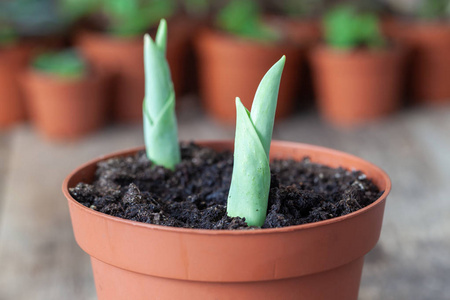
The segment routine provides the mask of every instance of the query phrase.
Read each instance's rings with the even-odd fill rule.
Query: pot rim
[[[218,43],[228,45],[239,46],[243,48],[254,49],[263,49],[272,51],[276,51],[280,49],[286,50],[287,49],[294,51],[298,51],[301,47],[297,44],[286,37],[283,32],[281,32],[282,38],[273,42],[261,41],[232,34],[220,29],[213,27],[205,26],[200,29],[198,34],[196,38],[197,42],[206,40],[210,41],[212,40]]]
[[[311,51],[313,56],[322,55],[337,57],[366,57],[367,59],[386,56],[391,56],[402,55],[406,51],[406,47],[400,43],[396,42],[386,47],[381,48],[377,49],[341,49],[335,48],[329,45],[324,42],[321,42],[314,47]]]
[[[86,63],[86,72],[80,77],[73,78],[67,77],[69,78],[64,77],[51,73],[44,72],[34,68],[30,66],[25,70],[21,76],[23,81],[30,80],[40,81],[40,83],[44,82],[50,84],[67,87],[77,87],[77,88],[81,85],[91,82],[96,82],[101,81],[108,77],[108,74],[104,71],[97,67],[92,65],[87,59],[86,57],[83,57]]]
[[[120,156],[126,156],[141,150],[145,149],[143,146],[114,152],[106,155],[99,156],[81,165],[72,171],[64,180],[62,186],[62,191],[66,198],[84,212],[91,215],[103,218],[126,225],[136,226],[153,230],[166,231],[188,234],[209,235],[218,235],[222,236],[231,235],[250,235],[286,233],[301,230],[306,230],[318,227],[327,226],[349,219],[354,218],[383,203],[391,190],[392,184],[390,179],[386,172],[372,163],[357,156],[341,151],[325,147],[295,142],[273,140],[270,146],[297,147],[304,148],[319,152],[345,157],[355,161],[363,162],[376,172],[382,176],[385,185],[385,189],[378,199],[369,205],[352,213],[346,215],[312,223],[276,228],[269,228],[249,230],[223,230],[183,228],[151,224],[124,219],[99,212],[84,206],[72,197],[69,192],[69,182],[75,174],[92,165],[104,160]],[[231,140],[195,140],[194,142],[201,145],[208,144],[235,143]],[[345,169],[350,170],[348,167],[342,167]]]

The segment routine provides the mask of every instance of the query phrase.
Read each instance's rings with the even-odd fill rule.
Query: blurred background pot
[[[325,47],[317,47],[312,54],[313,69],[317,96],[317,103],[320,114],[330,122],[338,125],[351,126],[384,116],[397,110],[401,105],[402,69],[404,53],[401,48],[396,48],[374,51],[361,50],[348,52],[336,50]]]
[[[290,41],[299,45],[303,57],[306,57],[314,46],[321,42],[322,36],[322,31],[320,21],[318,18],[312,17],[302,18],[271,16],[268,19],[270,23],[282,30]],[[312,79],[312,70],[309,59],[302,59],[301,66],[298,71],[297,75],[299,88],[297,89],[298,95],[297,100],[299,109],[303,110],[312,106],[315,97]]]
[[[294,111],[302,59],[302,49],[300,45],[290,41],[289,36],[279,28],[265,19],[259,3],[255,1],[244,0],[246,1],[232,0],[222,7],[209,28],[204,28],[195,41],[199,64],[199,73],[200,93],[206,111],[216,119],[225,123],[234,124],[236,116],[235,103],[235,98],[240,97],[244,106],[250,109],[256,89],[266,70],[284,55],[288,58],[281,82],[277,107],[276,120],[290,115]]]
[[[307,48],[314,45],[320,41],[322,34],[321,30],[320,17],[321,13],[325,10],[326,1],[322,0],[306,0],[302,1],[292,0],[286,0],[282,1],[271,1],[269,8],[278,13],[269,15],[268,19],[276,26],[281,27],[283,31],[289,36],[289,38]]]
[[[359,158],[338,151],[307,145],[285,142],[272,142],[271,158],[290,158],[300,160],[307,156],[314,162],[330,166],[362,170],[384,193],[376,202],[356,212],[333,219],[304,225],[273,229],[225,231],[174,228],[135,222],[100,213],[82,205],[71,197],[68,190],[80,182],[92,183],[98,162],[113,157],[131,155],[140,149],[117,153],[91,161],[72,172],[63,182],[63,191],[68,201],[75,237],[80,247],[90,255],[97,292],[98,299],[145,299],[150,295],[156,299],[245,299],[249,300],[270,299],[296,300],[300,297],[307,299],[357,299],[364,257],[376,244],[380,235],[385,203],[391,184],[387,175],[377,167]],[[217,150],[233,150],[233,141],[199,143]]]
[[[306,50],[318,43],[321,39],[322,35],[320,21],[317,19],[301,19],[289,18],[277,16],[268,16],[267,18],[268,22],[281,29],[286,34],[289,39],[294,42],[299,44]]]
[[[36,59],[34,64],[25,75],[23,79],[23,84],[30,113],[31,120],[39,132],[48,138],[53,139],[69,139],[78,138],[94,131],[100,128],[105,124],[106,118],[107,100],[104,95],[105,82],[104,77],[100,72],[89,69],[84,66],[80,70],[76,70],[73,74],[68,71],[64,74],[50,72],[50,69],[44,71],[37,68],[37,60],[44,55]],[[58,64],[63,62],[59,60],[51,62]],[[48,55],[46,59],[48,62]]]
[[[446,22],[398,22],[394,34],[407,43],[411,48],[411,70],[410,79],[411,83],[410,87],[412,96],[415,101],[420,103],[439,104],[450,103],[450,86],[449,82],[450,70],[450,25]]]
[[[450,53],[450,26],[448,21],[450,17],[449,1],[445,0],[428,0],[426,1],[411,1],[409,9],[404,9],[402,18],[392,19],[391,23],[388,29],[392,36],[397,39],[408,45],[411,50],[411,54],[408,61],[409,67],[407,71],[410,96],[416,103],[431,104],[439,104],[450,103],[450,86],[447,81],[450,75],[450,58],[448,54]]]
[[[200,33],[196,42],[199,62],[200,84],[200,90],[203,103],[207,112],[220,121],[231,124],[235,122],[236,115],[235,104],[235,98],[239,96],[245,107],[250,108],[258,85],[265,73],[282,55],[286,55],[287,61],[281,82],[277,107],[276,118],[280,119],[288,116],[296,109],[296,97],[299,85],[299,71],[302,61],[302,54],[301,49],[298,45],[291,43],[282,43],[268,44],[237,38],[214,30],[206,29]]]
[[[0,125],[0,129],[6,128],[18,122],[23,121],[26,117],[25,105],[19,83],[19,78],[26,66],[30,55],[30,51],[26,44],[18,43],[18,44],[6,46],[0,48]]]
[[[383,29],[377,12],[361,3],[345,3],[332,8],[324,15],[323,22],[325,45],[316,47],[313,51],[311,56],[312,60],[319,112],[325,119],[337,125],[350,126],[355,125],[387,115],[400,107],[401,101],[403,64],[405,53],[402,46],[392,45],[383,34]]]

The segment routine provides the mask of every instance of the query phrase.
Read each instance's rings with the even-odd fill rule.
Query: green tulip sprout
[[[220,29],[232,34],[242,37],[260,41],[261,42],[272,42],[278,40],[281,34],[263,22],[260,5],[257,1],[249,0],[232,0],[218,13],[216,20],[216,24]]]
[[[333,47],[338,49],[349,50],[357,48],[359,46],[364,46],[370,49],[376,49],[386,47],[386,42],[380,28],[378,16],[374,13],[359,10],[356,6],[348,4],[346,5],[339,5],[326,14],[324,18],[324,38],[327,43]]]
[[[174,0],[102,0],[100,8],[106,15],[110,24],[109,27],[111,33],[118,36],[135,36],[141,34],[154,25],[163,17],[170,17],[176,11],[176,4]]]
[[[88,66],[86,62],[80,54],[76,51],[72,49],[68,49],[66,50],[54,51],[41,53],[37,57],[33,59],[32,63],[32,67],[37,70],[44,73],[53,75],[63,79],[73,80],[77,80],[86,76]]]
[[[144,37],[144,57],[145,79],[145,96],[143,106],[144,135],[147,157],[156,165],[160,165],[173,170],[181,159],[180,151],[178,141],[177,125],[175,111],[175,94],[168,63],[166,59],[167,33],[167,22],[163,19],[160,23],[156,36],[155,43],[147,33]]]
[[[257,90],[252,106],[251,113],[243,106],[239,98],[236,99],[237,116],[235,140],[234,163],[230,190],[228,195],[227,212],[229,216],[234,217],[238,216],[244,218],[249,226],[262,226],[266,218],[271,175],[270,176],[269,154],[274,122],[276,106],[281,77],[285,62],[284,55],[266,74],[263,78]]]

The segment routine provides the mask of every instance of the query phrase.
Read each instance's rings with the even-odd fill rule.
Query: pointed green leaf
[[[170,74],[169,66],[165,56],[167,40],[167,25],[165,20],[161,20],[155,44],[148,34],[144,36],[144,58],[145,80],[145,96],[143,106],[144,134],[147,156],[154,164],[163,166],[170,169],[174,169],[176,165],[180,162],[181,158],[178,142],[178,135],[175,111],[175,94]]]
[[[270,144],[272,137],[275,114],[280,83],[286,59],[284,55],[276,64],[272,66],[270,70],[266,73],[258,87],[251,109],[251,118],[264,148],[267,158],[269,155]]]
[[[167,33],[168,29],[167,28],[167,23],[165,19],[161,20],[160,24],[158,28],[155,41],[156,41],[156,45],[158,46],[160,50],[164,55],[166,54],[167,42]]]
[[[262,226],[266,218],[270,185],[270,178],[269,153],[280,81],[285,62],[284,56],[266,73],[259,86],[253,102],[251,114],[243,105],[238,97],[236,101],[237,116],[235,140],[234,161],[232,178],[227,205],[227,212],[230,217],[244,217],[248,225],[253,226]]]
[[[265,220],[267,209],[267,201],[270,185],[270,173],[269,162],[258,135],[250,118],[249,112],[242,104],[239,98],[236,99],[237,118],[234,157],[234,165],[231,184],[228,198],[227,211],[228,215],[244,217],[248,225],[253,226],[261,226]]]

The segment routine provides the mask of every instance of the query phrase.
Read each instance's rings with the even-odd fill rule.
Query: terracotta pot
[[[400,21],[393,24],[391,29],[392,35],[408,44],[412,51],[411,58],[410,86],[413,98],[416,102],[432,104],[437,104],[450,103],[450,85],[448,81],[450,74],[450,58],[448,54],[450,51],[450,24],[446,23],[438,23],[412,22]]]
[[[390,15],[384,15],[381,20],[381,29],[384,36],[394,44],[399,45],[404,49],[404,61],[402,69],[403,77],[404,85],[403,83],[401,94],[404,106],[410,106],[413,102],[413,93],[414,87],[411,79],[413,71],[413,48],[411,44],[406,37],[406,32],[401,25],[404,22],[398,17]]]
[[[90,61],[93,65],[104,70],[113,75],[113,79],[109,86],[109,96],[114,102],[112,112],[115,119],[121,122],[142,122],[142,105],[145,92],[145,85],[143,53],[143,36],[128,38],[119,38],[99,32],[89,31],[83,31],[78,35],[77,42],[83,53]],[[177,21],[170,21],[169,26],[167,53],[167,57],[170,66],[172,78],[177,95],[181,94],[185,88],[185,76],[184,69],[188,52],[191,26],[185,26]]]
[[[289,18],[277,16],[271,16],[267,19],[272,25],[281,29],[286,35],[289,40],[300,45],[302,52],[306,56],[313,47],[319,43],[322,37],[322,28],[319,20],[312,18],[307,19],[293,18]],[[313,99],[315,99],[312,77],[312,72],[309,60],[305,59],[298,71],[298,75],[301,80],[299,84],[301,88],[299,92],[298,100],[300,109],[304,109],[313,106]]]
[[[6,128],[18,122],[23,121],[26,117],[26,112],[22,94],[19,85],[19,78],[23,71],[27,63],[29,57],[30,51],[26,45],[21,43],[17,45],[6,47],[0,49],[0,129]]]
[[[290,40],[303,46],[304,49],[308,49],[309,47],[313,46],[318,43],[321,39],[322,35],[322,31],[320,21],[315,19],[304,19],[290,18],[274,16],[270,16],[266,18],[272,25],[277,27],[281,29]]]
[[[387,50],[372,51],[360,50],[347,52],[334,50],[326,47],[318,47],[312,53],[312,59],[318,106],[320,112],[325,119],[337,125],[346,126],[355,125],[384,116],[397,110],[401,104],[402,74],[404,51],[399,47],[391,48]]]
[[[93,72],[85,78],[77,80],[66,80],[32,70],[29,70],[23,80],[23,84],[32,121],[40,133],[51,139],[70,139],[77,138],[101,128],[105,124],[106,116],[107,100],[104,95],[105,85],[104,76],[98,72]]]
[[[300,44],[304,48],[304,52],[307,56],[312,48],[320,42],[322,38],[322,28],[319,20],[313,19],[287,19],[286,22],[285,27],[292,40]],[[301,88],[299,99],[301,109],[306,109],[314,106],[314,100],[316,97],[314,93],[314,84],[312,78],[312,69],[309,60],[305,59],[300,71],[302,75],[300,84]]]
[[[257,87],[267,70],[285,54],[287,59],[281,82],[277,107],[276,118],[280,119],[289,115],[295,110],[297,93],[300,80],[299,73],[302,62],[302,54],[301,47],[293,43],[265,44],[238,38],[205,28],[199,35],[196,41],[196,48],[198,53],[200,80],[200,89],[204,106],[207,112],[220,121],[231,124],[235,123],[236,114],[235,105],[235,98],[240,97],[244,106],[250,109]]]
[[[390,180],[384,172],[372,164],[354,156],[326,148],[287,142],[272,142],[271,158],[291,158],[299,160],[308,155],[312,161],[335,167],[341,166],[345,168],[362,170],[384,193],[376,202],[356,212],[337,218],[310,224],[274,229],[250,230],[207,230],[175,228],[134,222],[100,213],[83,206],[70,196],[68,189],[80,182],[93,182],[97,162],[113,157],[130,155],[141,149],[121,152],[99,158],[81,166],[70,174],[63,183],[63,191],[68,200],[75,237],[80,247],[90,255],[99,299],[196,299],[244,299],[248,300],[271,299],[357,299],[364,257],[376,244],[380,234],[386,198],[391,188]],[[233,141],[200,142],[217,150],[232,149]]]

